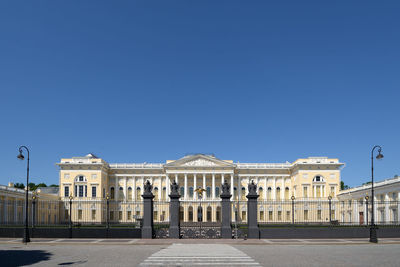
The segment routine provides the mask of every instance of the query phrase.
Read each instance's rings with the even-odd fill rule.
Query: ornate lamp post
[[[332,221],[332,213],[331,215],[332,211],[331,204],[332,196],[329,195],[328,197],[329,205],[329,222],[331,225]]]
[[[202,202],[203,192],[207,191],[206,190],[200,187],[199,187],[194,191],[197,192],[200,199],[200,209],[202,213],[201,216],[202,214],[200,222],[200,236],[201,234],[202,229],[201,229],[203,218],[203,211]],[[198,213],[197,216],[199,219]]]
[[[72,237],[72,202],[73,198],[72,193],[69,197],[69,233],[71,239]]]
[[[109,229],[109,202],[110,198],[108,192],[106,195],[106,214],[107,212],[106,217],[106,228]]]
[[[368,212],[369,214],[368,206],[369,202],[368,204],[369,196],[367,195],[365,196],[366,204],[366,225],[368,225],[369,224],[368,219]]]
[[[37,197],[37,193],[33,192],[32,201],[32,228],[36,227],[35,226],[36,214],[36,200],[38,196]]]
[[[23,243],[27,243],[30,242],[28,226],[28,196],[29,186],[28,188],[29,180],[29,163],[30,159],[29,154],[29,149],[25,146],[20,146],[19,149],[19,154],[17,157],[18,159],[23,160],[24,160],[25,157],[22,153],[24,148],[27,152],[27,176],[26,189],[25,208],[25,223],[24,232]]]
[[[294,203],[295,197],[293,194],[291,198],[292,202],[292,223],[294,226],[294,217],[295,219],[294,212]]]
[[[379,242],[378,241],[377,237],[376,228],[374,217],[374,169],[373,165],[374,155],[374,150],[378,148],[378,154],[376,157],[378,160],[383,158],[382,150],[381,146],[377,145],[375,146],[374,146],[371,152],[371,176],[372,180],[371,191],[372,196],[371,203],[372,212],[371,217],[370,233],[370,237],[369,241],[375,243]]]

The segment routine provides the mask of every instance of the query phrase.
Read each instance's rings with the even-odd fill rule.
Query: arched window
[[[75,182],[87,182],[87,181],[86,177],[82,175],[78,175],[77,177],[76,175]]]
[[[154,190],[153,195],[154,195],[156,200],[160,199],[159,198],[159,194],[158,187],[154,187],[154,188],[153,192]]]
[[[206,189],[206,196],[207,198],[211,198],[211,189],[212,188],[208,187]]]
[[[263,188],[261,187],[259,187],[258,193],[259,195],[259,197],[262,201],[263,197]]]
[[[216,197],[219,197],[220,195],[220,188],[218,187],[215,188],[215,193]]]
[[[114,187],[111,187],[110,190],[110,199],[114,199],[115,197],[115,192]]]
[[[268,187],[267,190],[267,200],[271,200],[272,198],[272,191],[271,187]]]
[[[289,193],[289,189],[287,186],[285,189],[285,199],[290,199]]]
[[[124,197],[123,187],[119,187],[119,192],[118,196],[121,201]]]
[[[184,193],[184,187],[180,187],[180,193],[181,197],[185,197],[184,196],[185,191]]]
[[[237,189],[238,188],[234,187],[233,194],[233,198],[236,198],[237,193]]]
[[[130,187],[128,187],[128,200],[132,200],[132,188]]]
[[[280,195],[281,192],[280,187],[277,187],[276,190],[276,200],[280,200],[281,198],[281,193]]]
[[[316,175],[313,179],[313,182],[325,182],[324,178],[322,178],[324,177],[320,175]]]
[[[141,189],[142,188],[138,187],[136,189],[136,200],[141,200]]]
[[[193,192],[193,187],[189,187],[189,197],[192,198],[193,198],[194,190]]]

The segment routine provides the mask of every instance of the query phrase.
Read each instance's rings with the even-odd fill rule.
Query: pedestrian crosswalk
[[[243,252],[227,244],[173,244],[168,247],[155,253],[143,261],[139,266],[261,266],[260,264]]]

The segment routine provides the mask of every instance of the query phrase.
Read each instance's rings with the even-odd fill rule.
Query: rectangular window
[[[119,211],[118,216],[120,221],[121,219],[122,221],[122,211]]]
[[[282,219],[282,211],[278,211],[278,220],[281,221]]]
[[[92,197],[95,198],[96,196],[96,186],[92,186]]]
[[[78,191],[78,187],[79,186],[75,185],[75,190],[74,194],[75,192],[74,196],[77,197]]]
[[[79,185],[79,197],[83,197],[84,193],[84,189],[83,185]]]
[[[322,214],[321,210],[317,210],[317,219],[320,220],[322,219]]]
[[[330,194],[331,197],[335,197],[335,187],[332,186],[330,189],[331,193]]]
[[[127,220],[131,220],[132,218],[131,219],[132,215],[132,212],[131,211],[127,211]]]
[[[78,219],[81,220],[82,220],[82,211],[80,208],[78,211]]]
[[[272,221],[273,219],[273,211],[269,211],[268,218],[269,221]]]
[[[154,221],[158,221],[158,212],[157,211],[153,211],[153,217]]]
[[[105,188],[103,188],[103,198],[105,198]]]
[[[64,189],[64,195],[65,197],[69,197],[69,186],[65,186]]]
[[[304,220],[308,220],[308,210],[304,210]]]
[[[85,197],[87,197],[87,185],[85,185]]]
[[[308,197],[308,189],[305,185],[305,187],[303,187],[303,197],[306,198]]]
[[[96,218],[96,210],[92,210],[92,220],[95,220]]]

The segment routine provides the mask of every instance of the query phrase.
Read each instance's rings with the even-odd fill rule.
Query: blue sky
[[[31,150],[31,180],[35,182],[58,183],[58,170],[55,164],[62,157],[80,156],[91,152],[110,162],[163,162],[168,159],[176,159],[193,152],[214,153],[218,158],[244,162],[278,162],[293,161],[300,157],[317,156],[337,157],[346,164],[341,176],[347,185],[354,186],[370,180],[370,151],[374,144],[382,145],[385,158],[376,164],[376,179],[381,180],[400,173],[399,113],[400,55],[400,1],[111,1],[1,1],[0,6],[0,155],[1,168],[0,184],[25,181],[25,163],[16,159],[18,145],[27,145]]]

